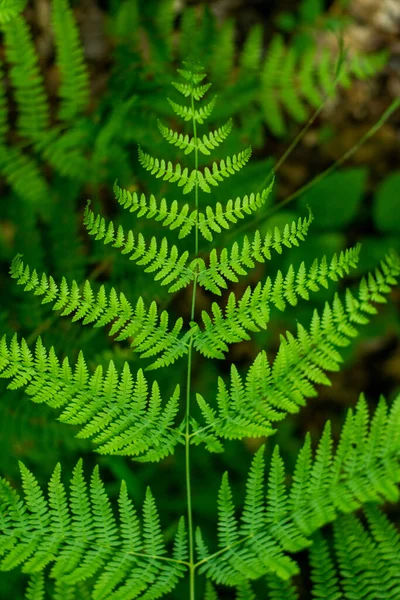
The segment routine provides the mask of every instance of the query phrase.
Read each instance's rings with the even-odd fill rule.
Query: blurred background
[[[212,157],[213,161],[252,145],[254,154],[249,166],[214,190],[212,203],[259,190],[276,164],[311,118],[312,122],[279,168],[269,205],[263,208],[258,227],[262,233],[307,215],[309,205],[315,216],[308,239],[298,248],[286,251],[223,294],[222,304],[232,289],[239,294],[272,272],[338,252],[361,241],[362,250],[359,268],[348,277],[284,313],[274,312],[268,332],[256,333],[251,341],[234,345],[225,361],[195,363],[193,385],[208,401],[215,399],[217,376],[226,376],[233,362],[243,374],[262,348],[273,361],[282,332],[294,329],[297,320],[307,327],[314,309],[376,265],[390,247],[400,250],[400,113],[394,113],[365,143],[355,148],[400,93],[400,3],[396,0],[216,0],[212,2],[157,0],[94,1],[38,0],[13,3],[17,8],[1,15],[0,64],[0,324],[2,333],[23,335],[32,347],[39,336],[73,364],[81,348],[91,369],[112,359],[119,369],[127,360],[135,371],[140,363],[126,344],[114,342],[106,333],[60,318],[38,299],[23,292],[8,275],[10,261],[19,251],[32,268],[69,281],[89,279],[95,289],[103,283],[125,293],[133,301],[141,294],[147,302],[154,299],[174,315],[189,316],[190,288],[173,296],[116,251],[89,239],[81,222],[88,197],[96,213],[145,235],[163,235],[175,241],[174,233],[120,209],[111,191],[115,180],[127,189],[179,200],[179,194],[168,183],[153,179],[138,163],[137,146],[158,157],[185,160],[182,151],[167,144],[158,133],[157,117],[170,126],[178,126],[166,98],[176,96],[171,84],[180,63],[191,55],[203,63],[219,99],[209,125],[214,128],[233,117],[234,132]],[[185,512],[182,451],[159,464],[139,465],[118,457],[99,457],[47,408],[32,404],[22,391],[10,391],[0,380],[0,472],[19,487],[18,460],[22,461],[45,483],[59,460],[68,476],[80,455],[84,457],[87,472],[98,462],[111,495],[117,493],[120,479],[125,478],[132,498],[141,506],[146,485],[151,484],[155,497],[169,499],[160,508],[167,537],[173,535],[178,517]],[[390,301],[343,354],[343,368],[299,414],[286,419],[267,446],[268,453],[278,441],[289,472],[307,431],[317,440],[327,419],[332,419],[334,433],[339,431],[346,411],[364,391],[372,408],[382,393],[390,400],[400,389],[400,291],[394,291]],[[243,484],[253,453],[264,440],[227,443],[224,455],[209,455],[201,447],[193,451],[194,511],[197,520],[213,538],[217,493],[222,471],[229,469],[238,504],[243,497]],[[23,598],[23,579],[17,574],[1,574],[0,598]],[[167,392],[184,379],[186,360],[154,375]],[[353,148],[351,156],[323,180],[302,193],[297,192]],[[246,231],[225,233],[216,239],[218,248],[243,238]],[[196,310],[208,309],[213,299],[210,294],[199,292]],[[77,33],[67,53],[61,40],[65,27]],[[184,238],[179,247],[192,250],[192,240]],[[307,599],[307,578],[298,583]],[[209,245],[203,240],[201,251],[206,257]],[[247,233],[252,231],[251,218],[246,223]],[[227,590],[221,598],[234,597]]]

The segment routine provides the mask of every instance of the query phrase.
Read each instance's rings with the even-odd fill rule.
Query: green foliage
[[[27,0],[0,0],[0,23],[3,24],[8,22],[17,16],[17,15],[24,10]]]
[[[375,505],[398,501],[400,396],[389,405],[382,398],[371,419],[364,397],[347,416],[336,449],[328,421],[315,453],[308,434],[290,479],[277,445],[266,470],[263,446],[253,455],[240,520],[228,472],[223,475],[218,495],[217,550],[208,551],[216,543],[193,509],[191,454],[194,446],[216,453],[226,449],[225,439],[268,438],[287,415],[297,413],[340,366],[341,352],[386,299],[400,274],[400,259],[392,252],[352,290],[347,286],[313,315],[308,329],[298,322],[297,333],[282,334],[275,358],[269,361],[265,349],[258,353],[245,376],[232,364],[228,382],[219,375],[214,394],[209,381],[196,394],[197,406],[193,406],[194,359],[225,359],[232,345],[252,338],[251,334],[268,329],[274,308],[282,312],[346,277],[358,263],[360,246],[318,257],[256,278],[256,283],[232,289],[251,270],[303,243],[314,218],[312,212],[261,233],[259,229],[231,243],[200,251],[199,237],[208,242],[265,206],[273,190],[274,177],[270,171],[262,188],[242,194],[232,184],[227,200],[215,200],[213,192],[243,174],[252,149],[238,150],[236,142],[221,156],[221,145],[228,144],[233,122],[225,119],[215,100],[204,99],[210,87],[198,63],[185,62],[173,90],[180,101],[171,98],[160,127],[159,155],[172,146],[167,158],[154,158],[151,148],[155,143],[145,128],[142,134],[119,131],[123,122],[154,94],[148,63],[142,83],[149,95],[126,99],[130,90],[122,87],[120,103],[101,130],[90,126],[88,80],[74,18],[66,1],[53,0],[53,18],[61,83],[56,127],[49,123],[47,103],[36,55],[25,22],[17,16],[3,27],[16,102],[18,135],[25,140],[14,149],[31,165],[36,165],[24,146],[48,160],[55,171],[48,182],[32,167],[45,189],[71,178],[79,188],[88,177],[90,183],[103,181],[102,160],[110,146],[115,162],[127,160],[125,150],[133,140],[140,142],[138,163],[154,180],[154,195],[114,184],[114,193],[121,212],[107,219],[100,197],[86,206],[83,219],[89,236],[126,254],[140,283],[130,284],[124,270],[118,283],[136,296],[134,302],[117,286],[94,282],[80,270],[76,224],[72,224],[77,276],[64,277],[61,258],[54,258],[55,278],[34,255],[26,266],[19,253],[11,263],[10,276],[39,303],[48,325],[33,332],[34,350],[23,336],[3,336],[0,346],[0,373],[10,391],[24,388],[31,401],[58,411],[58,420],[71,426],[78,439],[91,441],[112,475],[100,476],[97,464],[87,487],[81,460],[72,471],[68,491],[61,479],[61,465],[56,466],[45,494],[31,470],[21,463],[23,499],[6,478],[0,481],[1,570],[19,568],[29,576],[25,597],[117,599],[183,597],[187,589],[179,580],[188,577],[190,600],[204,583],[205,600],[216,600],[221,585],[236,588],[237,600],[257,598],[262,585],[272,600],[297,598],[293,577],[301,573],[296,553],[310,548],[314,596],[323,589],[333,597],[343,588],[345,597],[354,597],[351,575],[356,576],[360,599],[376,592],[380,569],[360,569],[358,555],[369,551],[394,577],[384,590],[391,598],[398,589],[394,557],[397,546],[395,531]],[[234,51],[234,24],[228,21],[219,29],[206,12],[199,29],[195,12],[188,12],[177,45],[172,44],[173,10],[167,0],[150,19],[151,5],[126,1],[117,10],[113,33],[140,55],[140,34],[129,37],[123,18],[133,6],[129,24],[139,23],[147,36],[147,51],[163,86],[162,64],[191,46],[188,40],[193,31],[194,55],[202,47],[219,48],[220,62],[209,58],[217,85],[227,89],[231,79],[238,104],[230,106],[222,95],[223,108],[238,116],[249,103],[239,92],[241,84],[261,106],[269,127],[279,136],[286,128],[280,105],[299,123],[308,118],[306,103],[318,106],[324,94],[333,93],[337,76],[331,54],[325,52],[314,70],[315,50],[306,54],[299,72],[299,54],[276,37],[264,61],[261,54],[262,33],[258,27],[246,41],[236,69]],[[124,457],[143,463],[163,462],[146,472],[146,478],[179,461],[184,453],[186,494],[164,534],[151,489],[141,495],[135,484],[140,469],[127,467]],[[67,354],[78,349],[74,337],[61,351],[46,340],[54,329],[50,309],[87,330],[103,327],[115,343],[99,356],[86,359],[82,348],[75,360]],[[152,278],[170,293],[192,294],[187,313],[178,317],[172,304],[163,303],[162,287],[146,287]],[[334,542],[340,574],[336,574],[322,527],[334,523]],[[340,75],[343,82],[352,71],[361,77],[377,65],[352,61]],[[28,197],[20,186],[21,166],[8,174],[8,182],[26,203]],[[8,129],[6,118],[1,120],[1,165],[6,165]],[[262,90],[259,96],[244,75],[262,68]],[[366,534],[352,513],[364,506],[371,530]],[[186,203],[162,195],[175,182]],[[128,492],[128,476],[136,504],[143,503],[142,519],[138,518]],[[195,310],[199,295],[223,297]],[[113,478],[121,481],[117,511],[113,506]],[[73,185],[66,196],[72,214],[77,195]],[[186,356],[186,372],[171,367]],[[171,128],[169,116],[182,123],[178,131]],[[63,209],[61,202],[50,213],[55,220]],[[46,214],[41,204],[29,216]],[[158,369],[157,380],[143,373]],[[0,95],[0,109],[6,108],[5,95]],[[356,173],[360,188],[365,174]],[[348,209],[353,214],[359,194]],[[181,514],[186,503],[187,525]]]
[[[344,169],[325,178],[321,183],[317,183],[313,188],[302,196],[299,202],[301,208],[309,206],[313,212],[316,220],[316,226],[322,228],[341,229],[347,226],[357,214],[364,192],[366,181],[367,173],[364,168],[355,167],[348,169]]]
[[[400,172],[394,172],[380,185],[375,195],[373,213],[375,223],[378,230],[384,233],[398,233],[400,230],[400,201],[399,197],[400,183]]]

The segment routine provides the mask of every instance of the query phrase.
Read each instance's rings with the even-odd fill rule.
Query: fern
[[[143,506],[142,528],[127,492],[126,483],[121,483],[118,505],[119,523],[115,518],[97,467],[92,472],[89,490],[83,474],[82,461],[74,469],[68,495],[61,480],[61,467],[57,465],[49,482],[48,497],[44,495],[32,473],[22,464],[20,465],[24,494],[22,501],[5,479],[0,480],[0,500],[3,514],[7,515],[3,530],[1,569],[5,570],[23,564],[25,572],[34,574],[28,589],[31,596],[43,587],[43,583],[36,573],[51,563],[50,576],[65,585],[77,586],[79,582],[96,577],[92,598],[134,598],[140,593],[148,599],[163,595],[173,589],[187,569],[187,551],[184,541],[185,531],[183,521],[178,525],[172,557],[168,556],[154,499],[149,488]]]
[[[263,445],[255,454],[250,467],[240,518],[228,473],[223,474],[217,500],[217,547],[211,552],[207,532],[198,526],[192,499],[191,453],[194,445],[204,445],[208,451],[223,451],[224,440],[273,436],[277,422],[300,410],[321,384],[330,384],[327,372],[338,370],[342,359],[340,352],[377,311],[375,304],[385,302],[400,273],[399,257],[389,253],[377,269],[362,279],[356,292],[347,289],[313,314],[308,330],[298,322],[296,337],[291,331],[282,336],[275,359],[270,363],[264,351],[259,352],[244,378],[232,364],[229,384],[219,376],[215,403],[197,392],[198,415],[192,405],[192,366],[196,352],[207,358],[223,359],[233,343],[250,339],[250,334],[268,328],[273,307],[281,311],[346,276],[359,260],[359,245],[330,258],[317,257],[311,265],[290,266],[241,293],[229,291],[225,307],[215,301],[197,317],[196,294],[199,287],[218,296],[257,265],[304,241],[313,219],[312,214],[262,235],[259,231],[219,250],[199,256],[199,236],[209,240],[266,204],[273,181],[263,191],[200,207],[199,197],[242,169],[252,154],[250,148],[200,169],[199,154],[209,155],[230,134],[231,122],[200,137],[197,128],[210,118],[214,101],[204,104],[209,87],[201,67],[185,63],[174,88],[186,104],[171,103],[176,115],[192,123],[191,135],[159,124],[160,135],[171,145],[180,147],[193,165],[155,158],[139,149],[140,165],[158,179],[177,183],[183,195],[193,192],[194,203],[129,192],[114,184],[114,193],[120,206],[140,218],[157,221],[168,230],[166,237],[151,236],[106,219],[86,206],[83,223],[95,240],[114,246],[173,293],[192,284],[190,315],[186,320],[139,296],[134,304],[112,287],[62,278],[60,282],[28,265],[17,254],[9,271],[18,284],[70,321],[107,329],[107,333],[137,352],[150,369],[168,367],[183,356],[188,360],[183,398],[176,380],[169,395],[164,389],[162,375],[150,382],[141,366],[134,372],[125,360],[120,369],[112,359],[92,370],[82,351],[73,366],[38,338],[33,351],[24,338],[4,336],[0,344],[0,376],[8,381],[9,390],[24,388],[31,401],[58,410],[58,421],[74,426],[79,439],[91,441],[110,467],[117,456],[154,463],[177,453],[184,445],[187,519],[187,532],[179,505],[174,523],[164,537],[154,497],[147,488],[140,520],[127,493],[127,484],[121,483],[117,514],[96,466],[87,487],[81,460],[72,472],[69,490],[62,484],[60,464],[55,468],[45,495],[33,473],[21,464],[23,499],[4,478],[0,483],[1,570],[19,567],[29,576],[26,598],[42,598],[46,588],[54,598],[133,599],[152,600],[167,595],[182,597],[180,580],[188,575],[190,600],[195,600],[198,580],[205,578],[205,600],[216,600],[219,585],[235,588],[237,600],[257,598],[252,582],[263,585],[271,600],[296,600],[297,592],[293,577],[301,573],[296,553],[310,550],[314,596],[371,598],[377,595],[380,570],[387,569],[382,586],[387,597],[398,595],[398,535],[375,505],[398,501],[400,477],[400,395],[388,406],[382,398],[371,418],[364,397],[347,416],[336,448],[328,421],[314,453],[308,434],[289,479],[278,446],[273,450],[267,473]],[[232,27],[228,22],[218,38],[228,65],[217,65],[216,75],[225,81],[230,71]],[[321,529],[333,523],[339,576]],[[63,97],[62,118],[68,120],[75,114],[68,91]],[[352,513],[364,507],[371,531],[366,533]],[[77,75],[78,111],[84,108],[84,79]],[[260,40],[257,36],[250,46],[244,63],[259,60],[251,57]],[[65,26],[70,29],[72,51],[76,40],[69,12]],[[156,24],[158,33],[172,27],[169,22]],[[152,43],[151,52],[162,52],[163,42]],[[82,66],[79,54],[75,56],[76,74]],[[195,247],[184,245],[192,233]],[[376,563],[363,565],[369,553]]]
[[[61,100],[58,117],[62,120],[72,121],[87,105],[89,96],[88,81],[88,77],[81,47],[79,41],[77,29],[69,6],[67,0],[54,0],[53,7],[53,21],[57,50],[57,64],[60,71],[61,83],[59,93]]]

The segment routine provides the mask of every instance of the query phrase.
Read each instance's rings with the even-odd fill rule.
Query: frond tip
[[[61,480],[61,466],[57,465],[50,480],[46,497],[32,473],[21,463],[21,470],[24,498],[20,498],[5,479],[0,479],[0,497],[2,548],[1,570],[6,571],[23,564],[24,573],[35,574],[29,588],[40,590],[43,581],[40,575],[50,563],[50,577],[60,584],[72,588],[72,597],[80,597],[75,587],[88,578],[95,581],[92,596],[93,600],[108,600],[122,598],[134,598],[143,593],[149,598],[158,598],[170,592],[184,575],[187,569],[186,537],[183,520],[179,523],[172,555],[168,551],[164,541],[157,509],[151,491],[147,489],[142,519],[138,518],[133,504],[128,495],[126,484],[122,480],[118,502],[118,522],[116,519],[97,467],[93,471],[88,489],[80,460],[73,471],[68,494]]]

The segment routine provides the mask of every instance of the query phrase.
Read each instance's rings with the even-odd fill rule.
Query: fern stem
[[[190,594],[190,600],[195,600],[195,576],[194,553],[193,519],[192,508],[191,482],[190,461],[190,401],[192,360],[193,340],[193,335],[190,341],[188,353],[187,379],[186,396],[186,417],[185,440],[185,469],[186,483],[187,503],[188,525],[189,549]],[[194,103],[194,97],[192,91],[191,98],[193,133],[195,146],[194,155],[196,178],[194,191],[195,195],[195,208],[198,212],[198,194],[199,194],[197,177],[198,163],[197,130],[196,125]],[[197,271],[194,276],[191,307],[191,323],[194,319],[195,311],[197,280]],[[198,217],[196,212],[195,237],[195,255],[197,258],[198,252],[198,239],[199,235],[198,228]]]

